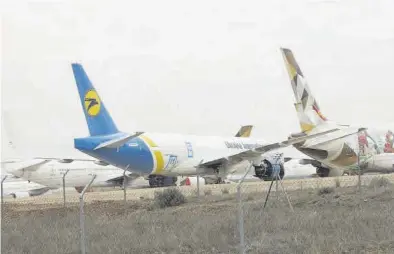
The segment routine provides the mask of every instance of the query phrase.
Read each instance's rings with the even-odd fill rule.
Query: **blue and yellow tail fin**
[[[103,103],[88,77],[82,65],[78,63],[73,63],[72,68],[75,80],[77,85],[81,103],[85,116],[89,131],[91,136],[105,135],[114,134],[119,132],[112,118],[105,107],[104,103]]]

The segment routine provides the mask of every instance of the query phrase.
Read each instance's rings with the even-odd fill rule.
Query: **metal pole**
[[[200,176],[198,173],[197,178],[197,197],[200,198],[200,183],[199,182]]]
[[[283,184],[283,180],[279,177],[281,186],[284,193],[287,199],[289,205],[292,212],[294,212],[294,210],[291,203],[287,193],[284,188]]]
[[[126,168],[123,173],[123,184],[124,200],[124,208],[126,212],[127,209],[127,205],[126,194],[127,182],[128,180],[126,174]]]
[[[6,177],[5,175],[1,181],[1,217],[3,214],[3,207],[4,203],[3,198],[3,183],[6,179],[8,177],[6,174]]]
[[[199,168],[202,163],[203,163],[204,159],[202,159],[196,167],[195,165],[197,177],[197,195],[198,199],[200,195],[199,186],[199,176],[200,176],[199,172]]]
[[[360,197],[360,201],[362,197],[361,188],[361,169],[360,160],[361,148],[362,150],[360,142],[359,137],[361,130],[359,129],[357,134],[359,148],[358,153],[357,159],[358,167],[358,185]]]
[[[267,194],[263,208],[264,209],[265,208],[270,194],[271,190],[274,180],[272,179],[269,189]]]
[[[65,186],[65,178],[67,174],[69,171],[70,170],[66,170],[66,171],[63,175],[62,179],[63,185],[63,197],[64,209],[66,206],[66,201]]]
[[[126,168],[123,173],[123,183],[124,199],[124,208],[126,212],[127,208],[127,201],[126,197],[127,193],[126,194],[128,183],[128,179],[126,175],[126,171],[127,171],[130,165],[128,164],[126,167]]]
[[[96,177],[96,175],[93,175],[91,180],[84,188],[81,194],[80,195],[80,221],[81,239],[81,253],[84,254],[86,253],[86,248],[85,235],[84,216],[84,195],[86,191],[91,185]]]
[[[253,166],[253,165],[251,162],[247,170],[244,175],[238,183],[236,189],[237,187],[237,197],[239,205],[238,208],[239,208],[238,215],[239,226],[240,244],[240,253],[243,254],[245,253],[245,249],[244,232],[244,220],[243,215],[244,217],[243,210],[241,194],[241,185],[243,182],[246,176],[249,172]]]
[[[241,186],[237,186],[237,197],[239,205],[238,208],[239,208],[238,213],[239,228],[240,240],[240,252],[241,254],[245,253],[245,249],[244,234],[244,218],[242,202],[241,193]]]

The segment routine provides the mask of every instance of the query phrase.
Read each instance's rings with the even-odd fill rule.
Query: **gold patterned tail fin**
[[[326,121],[326,119],[321,112],[317,102],[312,94],[307,82],[294,56],[293,52],[290,49],[282,48],[280,49],[282,54],[291,83],[296,102],[295,105],[300,124],[302,131],[307,132],[311,130],[316,126]]]
[[[245,125],[247,126],[242,126],[238,132],[236,133],[235,137],[250,137],[252,129],[253,129],[253,125]]]

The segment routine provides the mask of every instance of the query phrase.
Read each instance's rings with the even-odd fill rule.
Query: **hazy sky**
[[[251,124],[255,126],[252,136],[273,140],[286,139],[289,133],[300,131],[293,104],[294,99],[279,47],[284,46],[292,49],[323,112],[328,118],[343,123],[380,124],[394,121],[393,107],[394,85],[392,73],[394,66],[394,1],[365,0],[321,1],[301,0],[211,1],[57,1],[9,1],[3,6],[2,35],[2,110],[7,110],[12,119],[13,133],[32,155],[67,153],[82,154],[73,150],[73,138],[89,135],[87,129],[70,64],[73,60],[81,62],[120,129],[126,131],[178,132],[192,134],[233,136],[242,124]]]

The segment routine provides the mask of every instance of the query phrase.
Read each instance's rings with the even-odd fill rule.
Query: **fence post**
[[[86,191],[91,185],[96,177],[96,175],[93,175],[91,180],[84,188],[80,195],[80,221],[81,239],[81,253],[84,254],[86,253],[86,249],[85,234],[84,215],[84,195]]]
[[[128,181],[126,174],[126,168],[123,173],[123,184],[124,200],[124,208],[126,212],[127,206],[126,193],[127,183],[127,179]]]
[[[198,200],[200,197],[200,184],[199,179],[200,181],[200,176],[198,173],[197,178],[197,194]]]
[[[236,189],[237,187],[237,197],[239,205],[238,206],[238,224],[240,240],[240,253],[243,254],[245,253],[245,246],[244,223],[244,217],[242,200],[241,193],[241,185],[243,182],[246,176],[249,172],[253,166],[253,165],[251,162],[250,164],[244,175],[238,183]]]
[[[1,181],[1,217],[3,214],[3,207],[4,203],[3,196],[4,192],[3,194],[3,183],[6,179],[8,177],[6,174]]]
[[[70,170],[66,170],[66,171],[63,175],[62,179],[63,185],[63,197],[64,209],[66,206],[66,201],[65,186],[65,178],[67,174],[69,171]]]

